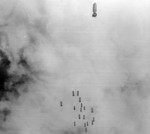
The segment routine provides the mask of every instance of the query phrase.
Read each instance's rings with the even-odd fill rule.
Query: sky
[[[40,134],[65,134],[73,132],[78,133],[84,133],[84,120],[77,120],[79,111],[73,111],[72,106],[79,107],[78,96],[73,97],[71,92],[79,90],[84,104],[87,109],[84,113],[89,123],[94,116],[96,119],[94,126],[88,126],[88,133],[117,134],[122,134],[126,133],[133,134],[149,134],[148,120],[149,102],[149,50],[149,35],[150,29],[149,24],[150,20],[149,15],[150,3],[146,0],[141,1],[137,0],[84,0],[30,0],[30,2],[23,0],[3,1],[0,2],[0,23],[2,36],[0,48],[6,52],[11,62],[10,74],[19,74],[17,75],[27,74],[32,80],[26,86],[28,94],[22,95],[12,106],[12,114],[6,126],[10,126],[22,134],[29,134],[33,133]],[[97,4],[97,17],[92,17],[93,5],[95,1]],[[21,55],[26,61],[28,66],[18,65]],[[75,120],[79,124],[77,128],[72,126]],[[89,112],[92,106],[94,109],[94,113]],[[60,101],[63,101],[63,107],[60,106]]]

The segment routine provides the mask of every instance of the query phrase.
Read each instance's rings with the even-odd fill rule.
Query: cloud
[[[11,85],[16,84],[15,88],[20,91],[20,98],[12,97],[12,107],[9,103],[6,107],[10,106],[12,113],[8,121],[7,125],[16,124],[14,127],[21,131],[21,127],[27,126],[27,133],[44,131],[46,133],[59,132],[57,131],[66,132],[73,128],[69,125],[76,119],[77,112],[73,112],[71,107],[79,103],[71,95],[71,90],[80,90],[84,103],[89,110],[92,105],[95,109],[94,115],[97,121],[95,127],[102,125],[104,129],[110,127],[116,123],[120,123],[126,128],[126,123],[133,124],[130,122],[139,122],[132,125],[133,127],[123,130],[133,132],[136,125],[141,121],[134,118],[130,120],[130,116],[134,114],[134,117],[141,115],[141,113],[134,110],[139,106],[135,101],[139,96],[134,94],[139,90],[130,90],[136,82],[146,83],[143,89],[148,92],[148,83],[145,79],[145,75],[139,73],[147,64],[149,51],[144,49],[143,44],[148,42],[147,26],[149,18],[145,15],[145,11],[149,11],[145,0],[142,5],[135,1],[121,1],[115,0],[97,1],[97,12],[98,14],[96,18],[92,18],[92,12],[93,0],[82,0],[79,2],[75,0],[43,0],[43,3],[39,0],[30,0],[30,2],[23,0],[18,0],[8,7],[9,16],[4,19],[8,14],[3,14],[2,20],[1,40],[0,49],[5,52],[11,62],[11,66],[7,72],[12,78],[7,82]],[[90,122],[92,115],[88,110],[85,114]],[[58,103],[63,100],[64,108],[61,110]],[[22,76],[26,76],[25,83],[22,82]],[[140,66],[140,62],[136,63],[138,57],[143,64]],[[83,125],[82,121],[78,121],[79,126]],[[131,108],[130,103],[137,105]],[[144,78],[144,82],[140,82],[141,77]],[[148,71],[141,71],[146,75]],[[123,87],[125,92],[120,92]],[[137,80],[132,76],[138,76]],[[101,130],[100,131],[105,132],[108,130]],[[143,20],[140,19],[143,15]],[[145,68],[149,71],[148,67]],[[44,130],[40,127],[43,126]],[[131,93],[131,96],[127,96]],[[119,129],[122,129],[120,125]]]

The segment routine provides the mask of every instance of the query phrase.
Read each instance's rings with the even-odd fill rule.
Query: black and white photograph
[[[0,0],[0,134],[150,134],[150,0]]]

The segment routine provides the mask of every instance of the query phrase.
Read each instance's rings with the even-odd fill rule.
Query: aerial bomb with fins
[[[97,15],[97,4],[95,2],[93,5],[93,12],[92,17],[96,17]]]

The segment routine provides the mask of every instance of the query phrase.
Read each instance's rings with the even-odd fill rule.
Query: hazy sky
[[[83,113],[89,122],[94,116],[96,119],[94,126],[88,126],[88,133],[99,134],[97,133],[108,134],[149,134],[148,118],[149,104],[149,53],[150,49],[149,45],[150,21],[149,15],[150,3],[148,0],[87,0],[30,0],[30,2],[23,0],[19,0],[7,1],[1,0],[0,5],[1,49],[7,53],[12,63],[9,72],[17,75],[27,74],[33,79],[27,86],[29,94],[23,95],[14,105],[12,115],[8,125],[13,123],[13,127],[18,128],[21,134],[29,134],[33,133],[40,134],[65,134],[73,132],[80,133],[84,132],[83,126],[84,121],[77,119],[80,111],[73,111],[72,106],[79,106],[78,97],[72,98],[72,91],[79,90],[84,104],[88,110]],[[21,54],[26,60],[28,67],[26,68],[18,64]],[[92,17],[93,5],[95,1],[97,4],[97,17]],[[73,127],[74,120],[79,124],[77,128]],[[94,109],[94,114],[89,111],[92,106]],[[63,101],[63,108],[60,107],[60,101]]]

